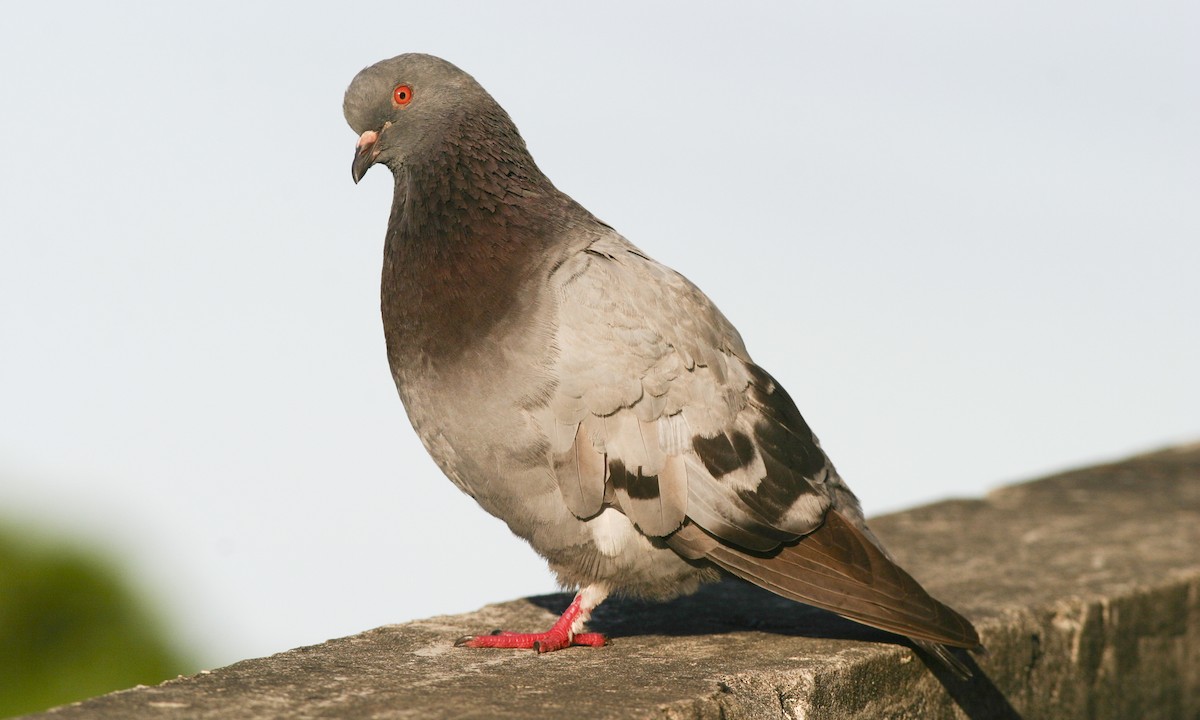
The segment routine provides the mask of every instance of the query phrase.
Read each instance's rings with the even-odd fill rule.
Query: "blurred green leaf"
[[[0,717],[36,711],[139,684],[153,684],[193,669],[170,648],[153,613],[134,595],[108,563],[91,552],[0,528]]]

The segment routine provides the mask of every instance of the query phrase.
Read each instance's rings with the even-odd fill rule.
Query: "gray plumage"
[[[345,94],[345,117],[360,139],[353,170],[356,182],[373,163],[385,163],[395,175],[395,196],[387,228],[382,283],[382,308],[389,362],[408,416],[427,449],[448,477],[543,555],[564,585],[588,589],[594,600],[612,591],[659,599],[687,592],[727,570],[772,591],[917,640],[944,657],[940,644],[976,648],[980,640],[968,620],[934,599],[893,562],[867,527],[857,500],[839,476],[789,396],[767,372],[753,363],[737,331],[706,296],[682,276],[656,262],[560,191],[541,173],[508,115],[470,76],[439,58],[411,53],[378,63],[360,72]]]

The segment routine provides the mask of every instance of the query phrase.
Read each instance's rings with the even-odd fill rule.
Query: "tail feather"
[[[839,513],[831,509],[822,525],[810,534],[772,554],[748,553],[718,542],[706,552],[708,559],[730,572],[779,595],[828,610],[861,623],[907,636],[921,643],[977,649],[980,645],[979,638],[970,622],[957,612],[932,597],[906,572],[894,563],[857,528]],[[965,669],[961,663],[945,662],[958,673]],[[930,649],[939,658],[943,653]]]
[[[920,640],[913,640],[915,644],[942,664],[959,678],[965,680],[971,678],[973,674],[970,668],[958,657],[952,651],[947,645]]]

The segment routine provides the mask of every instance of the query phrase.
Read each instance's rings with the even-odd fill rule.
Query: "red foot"
[[[478,636],[467,636],[454,643],[459,647],[533,649],[540,653],[555,651],[571,646],[603,647],[606,643],[606,637],[599,633],[582,633],[569,637],[564,633],[549,631],[542,633],[526,633],[504,632],[497,634]]]
[[[571,604],[549,631],[541,633],[522,633],[499,631],[489,635],[462,637],[454,644],[459,647],[533,649],[540,653],[556,651],[571,646],[603,647],[607,642],[605,636],[599,633],[581,633],[572,635],[570,630],[582,613],[581,597],[577,596]]]

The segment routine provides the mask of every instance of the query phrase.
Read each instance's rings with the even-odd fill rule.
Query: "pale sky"
[[[544,171],[562,188],[653,256],[691,277],[739,327],[752,354],[788,389],[871,514],[952,497],[977,497],[998,485],[1200,437],[1200,8],[1189,2],[966,2],[761,4],[758,10],[699,3],[360,3],[352,7],[231,3],[7,3],[0,44],[0,517],[119,555],[136,585],[163,605],[164,622],[210,667],[397,622],[555,589],[541,558],[442,478],[411,431],[388,374],[378,313],[378,276],[392,180],[378,167],[357,188],[349,177],[355,137],[341,118],[341,93],[359,68],[408,50],[436,53],[473,74],[510,112]]]

